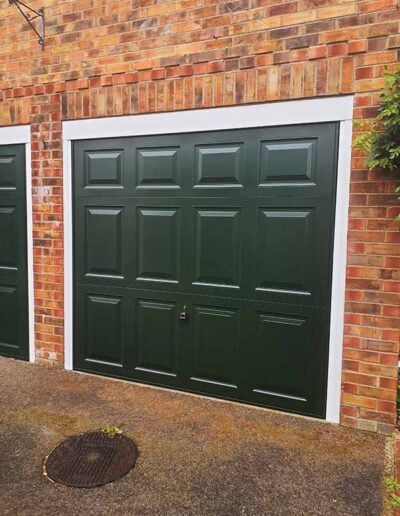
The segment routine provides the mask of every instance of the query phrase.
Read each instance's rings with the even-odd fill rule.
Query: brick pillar
[[[60,93],[53,94],[53,86],[39,87],[38,95],[31,98],[32,172],[33,216],[33,231],[35,323],[35,336],[36,360],[49,362],[59,365],[63,363],[63,243],[63,198],[61,120]]]
[[[395,189],[398,184],[398,175],[378,170],[368,170],[363,153],[357,149],[353,149],[351,173],[346,297],[343,359],[341,423],[355,427],[388,434],[393,431],[396,415],[397,371],[399,348],[400,308],[399,303],[400,281],[400,238],[399,223],[394,220],[400,210]],[[354,118],[362,120],[366,127],[376,114],[380,96],[375,93],[366,92],[355,97]],[[361,129],[355,125],[355,135]]]

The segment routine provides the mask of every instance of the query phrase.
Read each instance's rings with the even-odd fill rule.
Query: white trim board
[[[76,140],[116,137],[193,132],[288,125],[351,120],[353,115],[353,96],[348,96],[339,97],[292,101],[229,107],[201,109],[162,113],[133,115],[63,122],[63,140]]]
[[[329,350],[326,420],[339,423],[340,417],[341,386],[342,366],[342,356],[344,325],[345,293],[345,288],[347,253],[348,218],[351,162],[352,140],[352,120],[340,121],[336,199],[333,254],[332,275],[331,307]]]
[[[26,144],[31,143],[30,129],[30,125],[20,125],[16,126],[10,126],[0,127],[0,145]]]
[[[33,237],[32,233],[33,227],[32,200],[32,180],[31,157],[31,134],[29,125],[14,126],[0,127],[0,145],[4,145],[25,144],[25,164],[26,186],[26,215],[27,245],[27,271],[28,305],[28,322],[29,344],[29,362],[35,362],[35,346],[34,323],[35,312],[34,307],[34,283],[33,260]]]
[[[334,97],[260,104],[162,113],[134,115],[63,122],[64,192],[64,272],[65,289],[64,293],[65,315],[65,369],[73,369],[73,274],[72,151],[72,141],[76,140],[206,131],[328,122],[340,122],[337,190],[335,219],[330,332],[326,421],[338,423],[340,419],[340,407],[345,281],[349,196],[353,101],[353,96]]]

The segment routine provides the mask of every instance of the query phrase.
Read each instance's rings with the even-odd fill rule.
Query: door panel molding
[[[64,172],[65,274],[65,367],[72,370],[73,305],[72,196],[72,141],[94,138],[104,138],[160,134],[160,126],[165,134],[257,127],[266,127],[323,122],[340,122],[337,191],[335,217],[330,326],[328,380],[326,420],[333,422],[339,421],[344,303],[344,283],[347,247],[346,241],[347,233],[349,185],[353,104],[353,96],[344,96],[305,100],[269,103],[247,106],[239,106],[131,116],[63,122]],[[279,188],[291,188],[285,182],[279,180]],[[315,187],[302,179],[305,188]],[[294,174],[287,183],[296,182]]]

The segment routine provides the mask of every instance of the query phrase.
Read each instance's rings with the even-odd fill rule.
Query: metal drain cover
[[[85,433],[70,437],[55,448],[47,458],[44,467],[45,474],[52,480],[71,487],[88,488],[99,486],[115,481],[128,473],[135,465],[138,455],[138,451],[134,442],[126,436],[119,434],[112,437],[101,431]]]

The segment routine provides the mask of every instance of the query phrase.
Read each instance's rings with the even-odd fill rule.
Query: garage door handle
[[[179,320],[186,320],[188,319],[188,315],[186,311],[186,306],[183,306],[183,310],[179,313]]]

